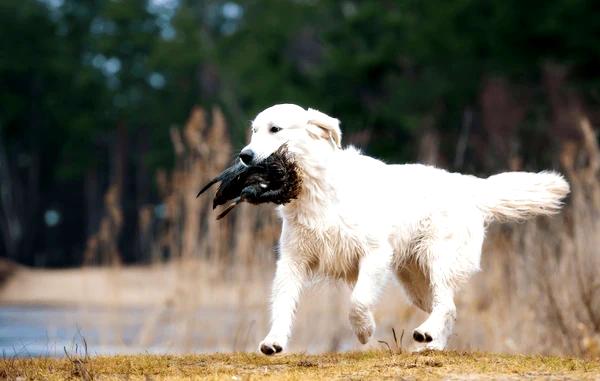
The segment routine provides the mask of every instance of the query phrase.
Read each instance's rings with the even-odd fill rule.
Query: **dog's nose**
[[[242,150],[244,151],[240,152],[239,157],[242,162],[247,165],[250,165],[252,162],[254,158],[254,152],[251,150]]]

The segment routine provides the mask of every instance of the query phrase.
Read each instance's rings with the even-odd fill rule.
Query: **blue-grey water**
[[[65,351],[70,355],[87,353],[91,355],[135,353],[177,353],[183,351],[205,352],[231,349],[207,339],[207,337],[227,337],[234,322],[235,314],[223,313],[217,309],[208,311],[197,311],[193,320],[202,326],[208,319],[220,322],[220,329],[207,332],[200,329],[186,336],[193,343],[183,346],[178,342],[173,342],[170,338],[175,337],[182,325],[172,313],[145,308],[80,307],[56,306],[43,306],[0,306],[0,352],[5,357],[56,356],[65,356]],[[154,321],[155,325],[150,325],[143,333],[144,325]],[[203,333],[210,336],[201,337]]]
[[[5,356],[64,356],[66,351],[71,354],[77,353],[82,354],[87,343],[89,354],[127,353],[136,350],[131,345],[133,339],[141,327],[139,316],[145,312],[139,309],[82,308],[59,306],[0,306],[0,351]],[[159,350],[149,345],[146,351]]]

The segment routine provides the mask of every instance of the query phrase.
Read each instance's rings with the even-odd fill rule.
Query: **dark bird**
[[[298,166],[294,162],[292,154],[288,152],[287,147],[284,145],[267,158],[255,164],[247,166],[238,161],[231,166],[227,168],[202,188],[196,197],[199,196],[216,183],[221,182],[213,201],[213,209],[230,201],[229,205],[218,215],[216,219],[221,219],[240,203],[244,201],[254,204],[258,204],[270,202],[277,204],[285,204],[298,197],[300,191],[301,179]]]

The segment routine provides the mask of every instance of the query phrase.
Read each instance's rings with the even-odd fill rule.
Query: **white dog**
[[[268,355],[282,351],[287,346],[299,297],[304,284],[312,275],[323,275],[346,281],[352,288],[349,318],[353,330],[361,343],[366,343],[376,328],[371,310],[391,274],[395,274],[413,303],[431,315],[413,333],[414,340],[423,344],[422,348],[443,349],[453,328],[456,312],[453,296],[458,286],[479,269],[482,244],[487,224],[495,220],[509,221],[556,213],[561,207],[561,201],[569,192],[569,185],[560,174],[549,172],[534,173],[516,172],[503,173],[485,179],[454,173],[424,165],[389,165],[364,155],[352,147],[342,149],[339,121],[318,111],[290,104],[280,104],[262,111],[253,121],[251,142],[240,152],[240,160],[247,164],[263,160],[285,143],[294,155],[302,175],[302,189],[298,198],[278,208],[283,221],[277,266],[272,293],[272,328],[260,345],[260,350]]]

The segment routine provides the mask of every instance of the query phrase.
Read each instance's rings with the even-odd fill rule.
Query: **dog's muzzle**
[[[250,166],[252,163],[254,159],[255,155],[253,151],[249,149],[247,149],[240,152],[239,157],[242,163],[246,165],[246,166]]]

